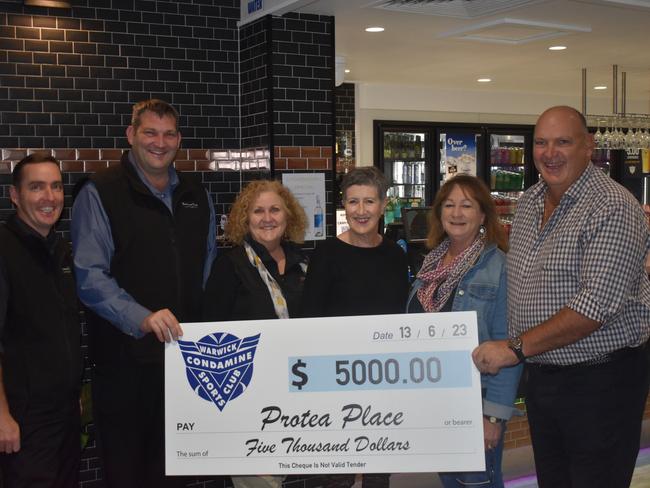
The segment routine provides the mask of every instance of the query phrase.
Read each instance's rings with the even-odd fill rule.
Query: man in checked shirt
[[[590,163],[593,141],[582,115],[571,107],[552,107],[539,116],[534,135],[534,162],[543,179],[527,191],[519,201],[510,237],[510,251],[507,259],[509,340],[485,342],[473,352],[474,362],[480,371],[494,374],[501,368],[525,361],[528,374],[526,401],[539,486],[543,488],[620,488],[629,486],[639,448],[642,417],[648,390],[648,368],[644,345],[650,335],[650,283],[644,269],[644,261],[650,246],[650,236],[642,208],[629,192]]]

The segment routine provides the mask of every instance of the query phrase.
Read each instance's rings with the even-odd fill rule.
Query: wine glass
[[[624,142],[625,148],[629,153],[633,153],[637,150],[636,141],[636,137],[634,129],[634,124],[631,118],[626,121],[627,131],[624,137]]]
[[[617,115],[614,120],[615,127],[612,136],[612,144],[613,148],[618,149],[622,149],[624,145],[624,135],[621,128],[622,124],[622,120],[620,116],[621,115]]]
[[[601,131],[601,119],[597,116],[596,121],[597,129],[593,136],[594,138],[595,147],[600,149],[601,147],[603,135]]]
[[[641,143],[639,146],[647,149],[650,148],[650,134],[648,134],[648,127],[650,127],[650,122],[647,118],[643,124],[643,132],[641,135]]]
[[[611,142],[612,134],[609,129],[609,126],[608,119],[604,119],[605,125],[605,130],[601,138],[601,145],[603,149],[606,149],[611,148]]]
[[[635,119],[635,123],[636,131],[634,137],[634,147],[638,149],[642,147],[643,143],[643,133],[641,129],[642,129],[643,125],[643,119],[638,117]]]

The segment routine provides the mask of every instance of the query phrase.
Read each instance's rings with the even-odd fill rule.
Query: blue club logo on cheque
[[[219,332],[207,335],[196,342],[178,340],[186,369],[187,379],[192,389],[202,398],[213,403],[222,412],[228,402],[242,395],[250,383],[253,372],[253,361],[258,343],[260,338],[260,334],[240,339],[229,333]]]

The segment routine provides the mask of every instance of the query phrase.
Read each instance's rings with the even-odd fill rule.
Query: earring
[[[479,228],[479,232],[481,236],[484,236],[486,232],[486,229],[484,225],[482,223]]]

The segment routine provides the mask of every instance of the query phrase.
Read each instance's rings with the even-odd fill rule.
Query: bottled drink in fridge
[[[405,182],[403,178],[404,166],[404,162],[402,161],[395,161],[393,164],[393,183],[399,184]]]
[[[423,158],[422,143],[420,136],[416,136],[415,145],[415,157],[419,158]]]
[[[391,157],[391,135],[387,133],[384,137],[384,149],[383,153],[385,158],[387,159]]]

